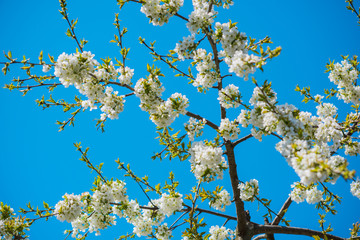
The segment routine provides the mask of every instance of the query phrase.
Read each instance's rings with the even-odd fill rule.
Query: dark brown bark
[[[234,199],[236,208],[237,222],[237,233],[241,240],[242,239],[251,239],[251,238],[247,224],[248,222],[247,220],[243,202],[240,198],[240,192],[238,188],[238,184],[239,182],[237,172],[237,166],[235,161],[234,148],[231,142],[227,141],[225,144],[227,155],[229,167],[229,171],[231,183],[232,186]]]
[[[322,232],[304,228],[293,227],[289,227],[270,225],[254,225],[254,227],[253,231],[254,235],[259,234],[265,233],[266,234],[273,234],[278,233],[283,234],[298,235],[302,235],[311,237],[315,235],[321,237],[319,238],[324,238],[324,234]],[[325,234],[326,235],[328,239],[335,240],[345,240],[345,238],[343,238],[329,234]]]

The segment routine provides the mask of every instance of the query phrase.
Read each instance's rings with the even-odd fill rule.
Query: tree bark
[[[236,239],[239,240],[249,240],[252,238],[251,237],[244,207],[244,203],[243,202],[240,198],[240,190],[238,189],[238,185],[239,181],[237,173],[237,166],[235,161],[234,148],[231,142],[227,141],[225,144],[226,150],[226,154],[228,159],[230,179],[236,208],[237,222]]]
[[[326,234],[322,233],[322,232],[304,228],[292,227],[288,227],[272,225],[254,225],[254,229],[253,231],[254,235],[257,234],[263,234],[261,233],[269,234],[280,233],[280,234],[301,235],[307,236],[311,237],[315,235],[321,237],[319,238],[324,238],[325,235],[328,239],[335,240],[345,240],[345,238],[343,238],[329,234]]]

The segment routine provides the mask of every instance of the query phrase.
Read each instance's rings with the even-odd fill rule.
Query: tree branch
[[[187,116],[195,118],[199,120],[201,120],[205,119],[206,121],[206,125],[210,126],[211,127],[216,130],[219,128],[217,125],[208,120],[204,118],[199,115],[192,113],[188,111],[186,114]]]
[[[337,240],[345,240],[345,238],[342,238],[334,235],[328,234],[319,231],[303,228],[293,227],[289,227],[270,225],[254,225],[253,233],[255,234],[259,234],[263,233],[268,234],[273,234],[278,233],[283,234],[302,235],[311,237],[313,236],[317,236],[323,239],[324,239],[325,235],[328,239]]]
[[[272,225],[278,225],[285,214],[287,210],[290,206],[292,202],[291,197],[289,196],[283,205],[279,212],[274,219],[271,224]]]
[[[227,153],[229,167],[229,171],[232,189],[233,189],[233,194],[236,208],[237,222],[237,226],[238,234],[245,239],[247,239],[248,232],[247,219],[244,207],[244,203],[240,198],[240,191],[238,188],[239,179],[237,173],[237,167],[235,159],[234,150],[232,143],[228,141],[226,141],[225,145]]]
[[[251,240],[258,240],[263,239],[267,239],[267,235],[266,234],[262,234],[262,235],[257,236]]]
[[[233,147],[234,147],[240,143],[245,141],[250,138],[254,136],[251,134],[248,135],[238,140],[233,143]]]

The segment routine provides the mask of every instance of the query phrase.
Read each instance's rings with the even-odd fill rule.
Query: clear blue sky
[[[134,97],[127,99],[124,112],[119,115],[119,120],[108,121],[105,134],[96,130],[94,118],[99,118],[100,111],[84,112],[76,119],[75,127],[69,127],[59,133],[55,120],[66,120],[69,115],[58,109],[41,110],[33,100],[49,93],[44,89],[35,89],[23,98],[19,92],[11,92],[0,88],[0,99],[2,115],[0,122],[2,137],[0,145],[0,200],[17,210],[30,201],[35,207],[45,201],[54,206],[66,192],[78,194],[90,190],[95,175],[82,162],[78,161],[79,155],[73,146],[73,142],[82,142],[83,147],[90,147],[89,157],[96,164],[104,162],[104,174],[108,177],[123,179],[123,172],[116,169],[115,159],[130,163],[134,171],[140,176],[149,175],[151,184],[163,183],[171,169],[180,182],[179,191],[186,195],[195,182],[187,162],[150,160],[152,154],[162,149],[157,143],[154,124],[148,119],[148,114],[138,109],[139,100]],[[271,37],[275,46],[282,46],[282,55],[266,64],[264,73],[256,73],[257,80],[270,80],[281,104],[287,102],[312,112],[315,106],[302,104],[300,96],[293,91],[296,85],[312,87],[314,93],[323,93],[324,87],[332,87],[325,72],[325,66],[329,59],[341,60],[341,55],[351,55],[359,54],[360,27],[354,14],[345,9],[345,2],[336,0],[320,1],[273,1],[260,0],[256,1],[237,1],[233,7],[221,13],[215,21],[226,22],[230,19],[238,24],[239,30],[254,38]],[[1,26],[0,51],[12,51],[13,56],[20,59],[23,55],[36,61],[41,50],[54,56],[75,52],[76,43],[64,35],[68,25],[60,18],[58,1],[35,0],[34,1],[0,1],[0,18]],[[299,178],[274,148],[278,140],[268,136],[260,143],[254,138],[238,146],[236,152],[239,176],[244,182],[253,178],[259,179],[261,197],[273,199],[271,207],[277,211],[290,193],[290,185]],[[163,27],[150,26],[136,3],[124,7],[119,16],[122,25],[129,29],[124,44],[131,48],[128,65],[135,70],[134,81],[146,75],[146,63],[153,63],[146,48],[137,43],[139,35],[150,41],[157,40],[157,49],[162,53],[174,48],[176,43],[189,33],[181,19],[172,18],[169,24]],[[119,50],[115,44],[109,42],[117,31],[113,25],[114,15],[120,11],[115,1],[78,1],[68,1],[70,18],[80,18],[76,31],[78,36],[89,41],[85,49],[94,53],[97,59],[109,57],[120,57]],[[164,65],[159,64],[166,76],[163,80],[166,98],[179,89],[190,98],[190,111],[203,115],[218,124],[220,120],[216,102],[217,94],[213,92],[197,95],[194,87],[187,84],[188,80],[177,78]],[[328,217],[337,235],[347,237],[352,223],[360,220],[360,201],[349,194],[349,184],[340,179],[337,185],[329,188],[345,197],[337,215]],[[295,203],[288,212],[288,219],[292,220],[291,225],[318,229],[318,218],[313,205]],[[29,233],[32,239],[64,239],[63,231],[72,226],[53,220],[34,224]],[[102,232],[102,237],[92,236],[88,239],[111,239],[132,230],[124,220],[118,220],[118,225]],[[264,210],[255,203],[246,203],[246,208],[250,209],[252,220],[261,223]],[[130,199],[140,195],[139,201],[143,204],[147,203],[139,188],[127,178]],[[234,78],[235,82],[239,83],[244,100],[251,96],[253,84]],[[70,100],[76,92],[73,88],[59,89],[54,96]],[[23,76],[14,66],[9,75],[0,77],[2,85],[10,82],[12,77]],[[190,13],[190,1],[186,1],[179,13],[187,17]],[[360,170],[359,158],[351,158],[350,168]],[[187,117],[181,117],[174,124],[174,128],[180,128]],[[222,184],[230,191],[229,178],[211,185]],[[226,213],[235,215],[234,208],[230,208]],[[339,109],[346,112],[346,106],[339,104]],[[208,224],[223,224],[213,219]],[[229,116],[235,117],[239,113],[234,111]],[[243,131],[242,136],[246,135],[248,131]],[[0,61],[6,60],[2,55]],[[235,223],[229,223],[230,228]]]

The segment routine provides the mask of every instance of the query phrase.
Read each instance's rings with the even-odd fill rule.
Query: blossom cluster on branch
[[[230,21],[224,23],[215,22],[220,7],[229,8],[234,2],[230,0],[192,0],[193,7],[187,18],[180,14],[184,0],[117,0],[121,8],[132,1],[141,5],[140,9],[154,26],[161,26],[169,22],[173,16],[183,20],[190,35],[184,36],[166,56],[155,51],[155,43],[148,44],[140,37],[140,42],[149,50],[155,61],[161,61],[177,73],[176,77],[185,77],[201,94],[214,91],[221,117],[214,119],[191,112],[188,96],[179,92],[174,92],[166,99],[162,98],[165,91],[165,76],[156,65],[147,65],[148,76],[135,76],[134,70],[125,64],[129,50],[123,44],[126,29],[121,30],[117,13],[114,22],[118,32],[114,41],[121,49],[122,60],[106,58],[100,64],[90,51],[83,51],[86,41],[79,41],[75,32],[76,21],[70,21],[65,0],[60,0],[61,14],[70,26],[66,34],[75,40],[78,46],[77,52],[71,54],[63,53],[56,58],[49,55],[51,63],[44,62],[41,51],[38,64],[26,59],[19,61],[11,56],[11,52],[4,55],[9,61],[4,63],[3,73],[7,73],[12,64],[23,64],[22,69],[29,75],[28,79],[15,79],[4,87],[11,90],[18,89],[25,94],[34,88],[46,86],[52,91],[58,86],[69,87],[73,85],[85,100],[75,96],[75,103],[69,103],[64,100],[43,99],[36,101],[44,108],[61,105],[65,112],[75,107],[79,108],[62,127],[72,123],[77,113],[81,110],[100,108],[101,112],[99,123],[102,129],[107,119],[117,119],[124,109],[125,97],[136,96],[140,102],[139,108],[148,113],[151,121],[156,125],[163,150],[152,157],[162,159],[169,155],[170,160],[177,157],[189,165],[188,170],[193,174],[195,185],[189,194],[183,194],[177,191],[178,182],[171,171],[168,184],[152,186],[146,177],[139,177],[117,160],[119,168],[126,171],[125,175],[136,182],[148,200],[145,205],[129,197],[125,182],[117,179],[106,180],[100,167],[94,166],[87,157],[87,151],[82,151],[80,145],[74,144],[82,155],[81,160],[98,175],[91,193],[87,192],[78,195],[66,193],[52,208],[44,201],[44,210],[34,209],[29,203],[28,210],[20,209],[21,214],[34,214],[37,218],[31,219],[16,215],[10,206],[0,203],[0,239],[26,239],[26,230],[37,220],[54,216],[59,220],[71,223],[72,229],[66,232],[75,239],[85,239],[90,232],[100,236],[100,231],[116,224],[117,218],[124,218],[133,228],[132,233],[120,238],[147,237],[162,240],[168,240],[174,236],[173,230],[185,224],[189,224],[181,233],[183,240],[201,239],[218,240],[242,239],[247,240],[258,234],[266,234],[266,238],[273,239],[273,234],[283,231],[295,231],[284,216],[292,201],[300,203],[305,201],[335,215],[334,202],[340,202],[340,198],[328,189],[327,184],[335,184],[340,177],[350,181],[350,193],[360,199],[360,181],[353,170],[348,169],[348,158],[360,155],[360,115],[359,110],[360,98],[359,73],[357,57],[352,58],[344,57],[340,64],[332,62],[327,65],[330,80],[338,89],[325,90],[325,96],[310,94],[310,88],[296,88],[304,97],[305,102],[315,103],[316,112],[303,111],[291,103],[279,104],[277,94],[271,82],[255,80],[254,74],[258,69],[262,71],[268,60],[277,57],[281,51],[280,47],[273,49],[266,45],[272,43],[269,36],[257,41],[239,30],[237,24]],[[267,135],[280,139],[275,148],[299,177],[299,181],[291,185],[292,190],[282,209],[277,213],[270,208],[270,200],[260,197],[259,181],[255,179],[245,182],[237,174],[237,166],[242,166],[242,160],[237,158],[234,150],[237,145],[252,137],[261,142]],[[267,210],[266,217],[276,217],[271,224],[262,225],[250,221],[250,216],[244,205],[244,201],[257,202]],[[223,226],[213,225],[206,232],[201,229],[207,225],[199,216],[204,213],[227,219]],[[324,228],[321,216],[321,232],[305,229],[299,234],[328,239],[330,230]],[[352,105],[344,118],[335,102],[327,102],[332,97]],[[221,181],[227,173],[232,189],[231,194],[220,185],[214,189],[210,182]],[[244,88],[240,87],[239,78],[253,85],[251,98],[243,100]],[[172,124],[181,115],[189,118],[176,133],[170,134]],[[36,66],[42,67],[42,71],[50,76],[36,76],[29,71]],[[226,215],[226,208],[234,204],[236,216]],[[236,227],[231,229],[224,226],[230,220],[236,220]],[[180,216],[170,225],[166,221],[176,214]],[[210,210],[201,208],[197,202],[200,198]],[[360,228],[354,224],[352,235],[356,235]],[[188,73],[182,69],[183,64],[189,64]],[[214,136],[202,133],[206,130],[213,131]],[[149,192],[157,194],[157,198],[151,198]],[[25,85],[32,80],[38,85]],[[286,226],[276,228],[282,221]],[[120,96],[120,89],[128,92]],[[237,79],[228,83],[227,79]],[[241,136],[248,131],[249,135]],[[180,137],[181,130],[185,134]]]

